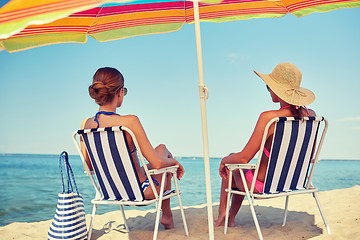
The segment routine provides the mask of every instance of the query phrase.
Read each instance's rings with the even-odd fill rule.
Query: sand
[[[360,186],[355,186],[351,188],[320,192],[319,198],[331,229],[332,233],[328,235],[314,200],[310,194],[294,196],[290,197],[287,226],[281,227],[285,197],[268,200],[255,200],[255,209],[264,238],[282,240],[311,239],[315,240],[324,239],[336,240],[347,239],[360,239]],[[126,213],[131,233],[125,233],[120,210],[101,215],[96,215],[92,239],[128,239],[141,240],[152,239],[155,220],[155,211],[127,210]],[[158,239],[169,239],[173,240],[182,239],[195,240],[208,239],[207,209],[205,204],[197,206],[185,207],[185,214],[187,219],[190,236],[186,238],[178,207],[173,209],[175,228],[167,231],[160,225]],[[227,236],[223,234],[223,227],[215,227],[215,239],[258,239],[258,237],[246,199],[235,221],[235,227],[229,228]],[[13,223],[0,228],[0,239],[46,239],[48,229],[52,220],[38,222],[26,223]],[[215,217],[217,217],[218,204],[214,203],[213,208]],[[87,215],[87,224],[89,227],[90,215]]]

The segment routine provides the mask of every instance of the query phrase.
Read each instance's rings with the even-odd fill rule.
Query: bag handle
[[[63,190],[62,192],[65,193],[65,186],[63,177],[62,166],[62,162],[64,162],[65,169],[66,171],[67,189],[67,193],[73,192],[73,187],[72,182],[73,180],[73,183],[76,189],[77,194],[79,194],[79,193],[75,180],[74,175],[68,160],[68,155],[66,151],[64,151],[60,154],[59,163],[60,171]],[[71,180],[72,177],[72,181]]]

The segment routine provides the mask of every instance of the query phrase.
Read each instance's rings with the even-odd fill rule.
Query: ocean
[[[34,222],[52,219],[56,210],[57,198],[58,193],[62,191],[59,166],[59,155],[12,154],[0,154],[0,227],[15,222]],[[326,191],[336,189],[348,188],[360,184],[360,160],[321,160],[315,170],[315,174],[313,178],[313,184],[321,191]],[[206,191],[203,159],[199,157],[177,157],[185,169],[185,174],[179,183],[180,188],[182,192],[181,198],[184,206],[192,206],[206,203]],[[79,191],[84,197],[85,210],[86,214],[91,214],[92,208],[90,201],[94,196],[94,190],[89,178],[84,172],[80,156],[70,155],[69,160],[75,175],[75,178]],[[221,180],[218,173],[220,158],[210,158],[210,164],[211,174],[212,196],[213,202],[218,202],[219,198],[220,186]],[[115,210],[120,210],[118,206],[99,206],[96,214],[101,214]],[[172,206],[177,206],[177,199],[172,199]],[[140,208],[146,210],[154,207],[154,206]]]

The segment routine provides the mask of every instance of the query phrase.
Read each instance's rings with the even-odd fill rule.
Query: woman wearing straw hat
[[[270,120],[277,117],[298,117],[315,116],[315,112],[304,107],[315,100],[315,96],[313,92],[300,86],[302,75],[296,66],[290,63],[279,63],[270,74],[262,74],[254,71],[266,84],[266,86],[270,93],[273,103],[280,103],[280,109],[268,111],[261,113],[251,137],[246,145],[241,152],[233,153],[222,159],[219,170],[222,181],[220,197],[219,215],[216,221],[216,226],[224,225],[227,195],[226,190],[228,183],[228,173],[225,164],[240,163],[247,164],[255,155],[259,151],[265,127]],[[268,162],[268,158],[271,146],[272,136],[274,132],[274,123],[269,129],[264,149],[261,149],[264,153],[260,163],[260,167],[255,185],[255,192],[262,192]],[[241,206],[244,196],[234,194],[232,197],[232,202],[229,215],[229,227],[234,226],[235,217]],[[233,171],[234,180],[231,187],[236,187],[243,191],[244,189],[239,172]],[[245,174],[249,189],[253,178],[253,170],[247,170]]]

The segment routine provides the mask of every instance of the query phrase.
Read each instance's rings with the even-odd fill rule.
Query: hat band
[[[290,96],[291,94],[292,98],[291,96],[291,102],[295,101],[294,100],[295,93],[296,94],[298,94],[299,98],[308,96],[306,95],[307,94],[303,92],[298,89],[292,88],[287,90],[286,89],[286,94]]]

